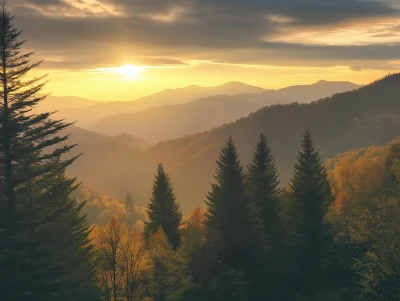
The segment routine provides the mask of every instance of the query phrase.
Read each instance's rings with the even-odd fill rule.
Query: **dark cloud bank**
[[[181,64],[180,59],[191,59],[212,60],[218,62],[244,64],[270,64],[317,65],[347,65],[358,70],[365,67],[360,65],[359,60],[382,62],[382,68],[390,68],[388,61],[400,59],[400,44],[356,46],[333,46],[309,44],[274,42],[274,38],[285,34],[315,29],[321,30],[359,22],[400,18],[400,10],[393,5],[394,1],[332,0],[137,0],[75,0],[75,6],[64,0],[13,0],[12,5],[18,25],[25,30],[25,36],[29,41],[28,45],[44,57],[61,57],[63,62],[48,62],[47,66],[73,69],[86,68],[114,62],[115,53],[121,52],[125,55],[142,57],[139,61],[145,64]],[[389,36],[397,29],[393,28],[381,34]],[[82,9],[84,2],[89,3],[86,9]],[[172,59],[159,59],[158,56],[167,57]]]

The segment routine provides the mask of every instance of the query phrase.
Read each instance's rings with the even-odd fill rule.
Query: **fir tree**
[[[306,297],[310,297],[324,286],[324,250],[328,244],[329,236],[324,222],[324,218],[329,205],[333,199],[325,168],[321,162],[320,156],[313,143],[310,133],[307,131],[303,137],[302,146],[297,157],[297,162],[294,166],[294,174],[290,184],[290,204],[288,205],[289,223],[289,227],[291,239],[291,249],[294,255],[294,265],[295,269],[292,275],[294,279],[292,284],[296,291]]]
[[[21,48],[25,42],[20,41],[21,32],[12,25],[13,18],[7,8],[6,1],[2,1],[0,16],[0,170],[0,285],[2,300],[24,300],[97,300],[97,292],[94,282],[92,266],[90,261],[91,249],[88,239],[88,229],[80,211],[81,207],[69,198],[69,193],[75,188],[74,180],[67,180],[63,175],[65,168],[71,164],[75,158],[63,161],[58,159],[74,146],[58,146],[69,138],[58,134],[70,125],[50,119],[51,113],[35,115],[30,112],[44,97],[36,96],[43,86],[42,78],[25,79],[26,74],[41,63],[30,63],[31,53],[23,53]]]
[[[260,219],[263,225],[265,235],[268,239],[269,251],[271,255],[279,251],[282,241],[283,229],[281,201],[278,174],[274,159],[269,148],[267,140],[263,134],[261,134],[255,150],[253,154],[253,162],[249,165],[247,174],[248,184],[248,188],[249,194],[253,202],[255,203],[258,210]]]
[[[262,266],[265,252],[265,243],[263,235],[263,230],[251,201],[246,192],[245,175],[243,168],[238,157],[237,151],[231,136],[223,149],[217,162],[218,166],[215,177],[215,183],[212,184],[211,192],[208,194],[206,203],[208,206],[205,223],[209,235],[215,236],[222,247],[220,251],[220,255],[226,265],[230,268],[244,271],[246,277],[249,281],[249,290],[252,296],[259,296],[260,288],[257,282],[262,280],[258,268]]]
[[[282,264],[284,260],[283,254],[284,249],[283,243],[285,240],[283,210],[281,202],[281,191],[279,187],[279,183],[277,168],[266,138],[263,133],[261,134],[255,150],[253,154],[253,159],[248,168],[247,176],[249,196],[255,205],[264,230],[264,235],[267,241],[269,257],[266,266],[264,276],[268,290],[272,299],[282,299],[280,294],[286,289],[281,290],[280,287],[282,283],[282,273],[283,269]]]
[[[133,209],[134,206],[132,197],[130,193],[128,192],[125,199],[125,207],[128,209]]]
[[[152,195],[147,208],[150,221],[146,223],[145,232],[146,235],[156,232],[160,226],[168,238],[169,242],[175,249],[180,246],[181,238],[179,228],[182,221],[182,215],[179,204],[176,202],[176,198],[171,183],[169,175],[165,172],[162,164],[159,164],[152,191]]]

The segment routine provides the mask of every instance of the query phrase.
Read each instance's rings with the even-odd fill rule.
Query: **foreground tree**
[[[280,249],[282,243],[283,227],[283,214],[282,210],[278,174],[274,159],[272,155],[265,136],[261,134],[253,155],[253,160],[248,169],[248,188],[249,194],[252,200],[256,205],[258,210],[260,219],[263,225],[265,235],[268,239],[270,255],[276,254]]]
[[[281,202],[281,191],[279,187],[279,183],[277,168],[266,138],[261,134],[255,150],[253,154],[253,159],[248,168],[247,176],[249,196],[255,205],[264,229],[264,235],[269,245],[269,258],[266,269],[268,278],[266,282],[271,293],[273,299],[282,299],[279,295],[279,287],[282,282],[282,266],[285,237],[284,228],[284,221],[283,210]]]
[[[246,192],[244,169],[239,160],[235,145],[231,137],[223,149],[217,162],[218,166],[216,173],[215,180],[206,202],[208,206],[205,223],[210,237],[215,236],[221,248],[219,254],[222,258],[224,263],[230,268],[238,270],[244,270],[245,275],[249,282],[249,294],[259,297],[259,292],[263,290],[257,284],[262,278],[262,273],[259,269],[264,261],[265,249],[265,240],[263,234],[263,230],[256,214],[256,210]]]
[[[329,243],[330,236],[324,220],[328,207],[333,199],[327,177],[327,173],[320,159],[318,152],[313,143],[310,133],[307,131],[303,137],[302,146],[297,157],[297,162],[294,166],[294,175],[290,185],[290,204],[288,205],[289,227],[291,242],[291,248],[294,259],[294,270],[291,275],[293,279],[292,285],[296,292],[306,297],[310,297],[321,290],[324,286],[325,282],[324,269],[324,252]]]
[[[346,280],[344,287],[355,296],[354,299],[348,298],[344,300],[385,300],[390,301],[400,299],[400,250],[398,242],[400,231],[400,224],[399,220],[400,208],[399,198],[400,194],[400,144],[396,143],[385,148],[371,147],[349,160],[351,153],[344,155],[335,163],[335,168],[330,172],[333,182],[333,186],[337,189],[335,206],[331,206],[328,218],[335,231],[335,241],[344,272],[339,273],[340,279]]]
[[[95,243],[98,266],[98,280],[104,296],[106,300],[120,300],[122,299],[127,301],[140,300],[145,296],[145,289],[147,274],[145,269],[148,269],[147,260],[147,255],[144,248],[140,234],[120,221],[118,217],[114,215],[106,226],[102,227],[98,227],[93,231],[92,236]]]
[[[213,237],[208,236],[204,224],[205,211],[199,208],[197,208],[192,211],[187,220],[183,232],[183,237],[182,248],[187,255],[193,284],[193,292],[191,300],[195,301],[199,300],[220,301],[228,300],[235,301],[247,301],[246,295],[247,283],[244,278],[243,272],[239,272],[226,266],[219,254],[220,247]]]
[[[33,115],[31,111],[44,97],[36,96],[43,86],[42,78],[33,78],[27,79],[26,75],[41,63],[30,63],[31,53],[23,53],[21,48],[25,42],[20,41],[21,32],[12,25],[13,18],[7,8],[6,1],[2,1],[0,16],[0,185],[0,287],[3,300],[98,300],[91,260],[92,253],[88,238],[89,231],[79,205],[69,195],[76,186],[74,179],[66,179],[64,175],[65,170],[76,158],[61,161],[60,157],[68,152],[74,146],[61,146],[69,138],[59,133],[70,125],[51,119],[51,113]]]
[[[191,293],[192,284],[188,264],[186,255],[182,249],[174,250],[173,249],[161,227],[159,229],[150,235],[148,243],[149,260],[151,268],[151,280],[148,286],[148,296],[152,298],[151,300],[158,301],[164,301],[171,300],[175,301],[192,300]]]
[[[157,173],[153,186],[151,199],[147,207],[150,221],[146,223],[145,230],[146,236],[157,231],[160,226],[165,234],[167,235],[169,242],[173,247],[175,249],[180,246],[181,239],[179,229],[182,222],[182,214],[179,205],[176,201],[176,199],[170,179],[168,175],[164,170],[163,165],[159,163]]]

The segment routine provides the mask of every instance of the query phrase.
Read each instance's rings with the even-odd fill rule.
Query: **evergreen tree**
[[[132,197],[130,193],[128,192],[125,199],[125,207],[128,209],[133,209],[134,206]]]
[[[263,134],[261,134],[253,155],[253,160],[248,169],[248,188],[249,194],[252,200],[256,205],[265,233],[265,237],[268,237],[269,251],[271,255],[279,252],[282,241],[283,229],[281,201],[278,174],[274,159],[269,148],[267,140]]]
[[[215,236],[222,247],[219,254],[228,268],[232,268],[239,271],[243,270],[249,283],[249,296],[259,296],[260,287],[258,282],[262,280],[260,276],[261,272],[258,268],[263,266],[265,250],[265,243],[262,228],[254,207],[246,192],[245,175],[243,168],[239,160],[236,148],[231,136],[223,149],[217,162],[218,166],[215,177],[215,183],[212,184],[211,192],[208,194],[206,202],[208,206],[205,223],[210,236]]]
[[[35,96],[43,86],[42,78],[25,79],[26,74],[41,63],[30,63],[31,53],[23,53],[21,48],[25,42],[19,40],[22,33],[12,25],[13,18],[6,5],[6,1],[2,1],[0,15],[0,188],[0,290],[2,299],[15,301],[22,300],[97,300],[97,291],[95,287],[91,262],[91,247],[88,240],[88,230],[84,218],[80,213],[81,206],[77,205],[75,201],[69,198],[69,194],[75,187],[74,180],[67,180],[64,176],[65,168],[71,164],[75,158],[63,161],[58,158],[67,153],[74,146],[58,146],[69,138],[58,134],[70,125],[50,119],[51,113],[35,115],[30,112],[44,97]]]
[[[179,228],[182,221],[182,215],[179,204],[176,202],[176,198],[171,183],[169,175],[165,172],[162,164],[159,164],[152,191],[152,195],[147,208],[150,221],[146,223],[145,229],[145,233],[147,236],[151,233],[155,233],[161,225],[163,231],[167,236],[169,242],[173,247],[175,249],[180,246],[181,238]]]
[[[283,251],[284,251],[283,244],[285,240],[283,212],[281,201],[281,191],[279,187],[279,183],[277,168],[266,138],[263,133],[261,134],[255,150],[253,154],[253,159],[248,168],[247,176],[249,196],[256,206],[264,231],[264,235],[269,246],[269,257],[264,277],[269,289],[271,298],[276,299],[283,299],[279,294],[282,282],[282,273],[283,269],[282,264],[284,260]]]
[[[296,292],[306,297],[310,297],[322,289],[325,283],[324,268],[324,251],[329,243],[329,232],[324,222],[324,218],[329,205],[333,199],[325,168],[321,162],[320,156],[313,143],[310,133],[307,131],[304,136],[302,142],[302,146],[297,157],[297,162],[294,166],[294,174],[290,184],[290,203],[288,206],[289,224],[289,228],[291,239],[291,249],[294,260],[293,264],[294,268],[292,285]]]

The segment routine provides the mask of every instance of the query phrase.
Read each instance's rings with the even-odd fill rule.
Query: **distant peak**
[[[355,84],[347,81],[330,81],[324,80],[320,80],[315,84],[336,84],[334,83],[339,84],[337,83],[346,84]]]
[[[247,85],[241,82],[237,82],[231,81],[233,82],[228,82],[222,85],[221,86],[221,87],[232,86],[247,86]]]
[[[115,136],[117,138],[132,138],[132,136],[126,133],[122,133]]]

